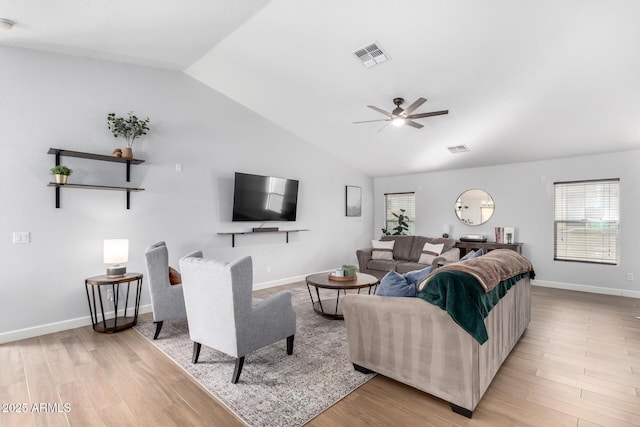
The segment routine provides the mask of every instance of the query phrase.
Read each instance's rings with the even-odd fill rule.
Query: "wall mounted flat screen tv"
[[[295,221],[297,209],[298,181],[290,179],[268,176],[257,175],[235,172],[233,212],[232,221]]]

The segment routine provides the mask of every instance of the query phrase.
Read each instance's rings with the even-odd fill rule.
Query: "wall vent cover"
[[[456,145],[458,146],[453,146],[447,147],[450,152],[456,154],[454,153],[458,153],[467,152],[471,150],[465,145]]]
[[[363,63],[366,68],[370,68],[373,66],[386,61],[390,59],[388,55],[380,48],[377,42],[373,42],[364,47],[357,50],[352,53]]]

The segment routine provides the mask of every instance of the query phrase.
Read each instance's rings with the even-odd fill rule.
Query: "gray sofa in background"
[[[456,240],[449,238],[434,238],[422,236],[401,236],[389,235],[391,236],[381,236],[380,241],[395,241],[393,252],[393,260],[380,260],[372,259],[372,248],[362,249],[356,251],[360,272],[372,275],[380,279],[390,271],[396,271],[402,274],[407,272],[421,269],[431,265],[436,269],[438,264],[450,261],[458,261],[460,258],[460,250],[454,246]],[[443,251],[439,256],[435,258],[431,264],[422,264],[418,262],[420,258],[425,243],[440,244],[444,244]]]

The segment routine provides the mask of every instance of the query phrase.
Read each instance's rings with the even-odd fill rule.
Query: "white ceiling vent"
[[[356,57],[362,61],[363,65],[367,68],[369,68],[373,66],[386,61],[390,59],[388,55],[382,50],[376,42],[370,44],[353,52]]]
[[[471,150],[465,145],[456,145],[458,146],[453,146],[447,147],[450,152],[456,154],[454,153],[458,153],[467,152]]]

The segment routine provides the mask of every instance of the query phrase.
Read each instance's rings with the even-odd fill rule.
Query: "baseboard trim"
[[[640,291],[636,291],[620,289],[601,287],[568,283],[545,281],[535,279],[531,281],[532,286],[536,286],[560,289],[591,293],[609,295],[620,296],[634,298],[640,298]]]
[[[278,286],[290,284],[302,281],[304,282],[307,276],[311,274],[315,274],[316,273],[303,274],[305,275],[294,276],[282,279],[266,282],[254,283],[253,290],[259,290],[266,289]],[[324,272],[328,273],[333,270],[325,270],[327,271],[316,272],[319,273]]]
[[[0,333],[0,344],[6,343],[39,336],[62,331],[90,325],[92,324],[90,315],[82,317],[60,321],[17,330]],[[150,303],[139,307],[139,314],[148,313],[152,311]],[[104,314],[108,317],[112,316],[113,312]]]

